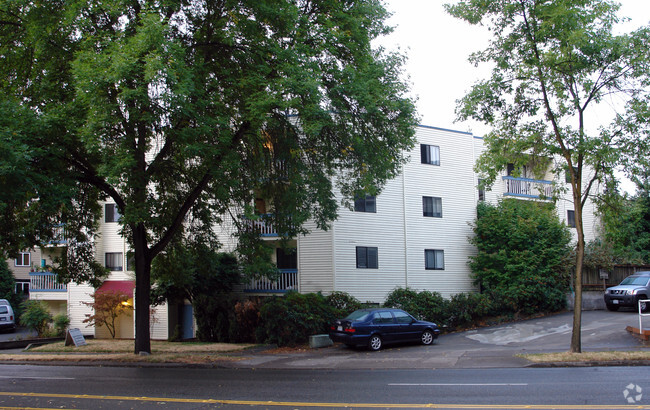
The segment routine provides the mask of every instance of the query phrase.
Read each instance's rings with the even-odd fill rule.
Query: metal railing
[[[245,285],[245,292],[258,292],[283,293],[292,290],[298,290],[298,269],[280,269],[280,277],[276,280],[271,280],[267,278],[260,278],[251,280],[249,284]]]
[[[650,303],[650,299],[645,299],[641,300],[641,298],[638,302],[639,324],[639,334],[643,334],[642,319],[645,316],[650,316],[650,312],[649,311],[648,306]],[[642,302],[645,306],[645,309],[642,309]],[[645,310],[645,313],[642,312]]]
[[[58,275],[48,272],[29,272],[30,280],[30,292],[38,291],[53,292],[67,292],[67,285],[62,283],[58,283]]]
[[[526,178],[517,178],[509,176],[503,176],[502,178],[505,184],[505,195],[517,196],[521,197],[532,198],[549,199],[552,197],[553,189],[551,181],[543,180],[538,180]]]

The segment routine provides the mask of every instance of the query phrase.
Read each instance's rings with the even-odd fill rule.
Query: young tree
[[[384,24],[387,13],[378,0],[263,0],[255,1],[127,0],[111,3],[89,0],[63,0],[34,3],[27,0],[0,0],[0,109],[2,146],[18,148],[6,161],[11,161],[10,173],[29,176],[30,184],[0,193],[0,212],[14,228],[30,214],[38,216],[41,227],[60,216],[62,205],[83,203],[74,199],[81,192],[96,191],[96,199],[110,198],[119,209],[123,231],[135,253],[136,291],[136,322],[135,353],[150,351],[149,318],[151,261],[183,230],[216,244],[212,228],[233,205],[243,211],[234,216],[241,228],[239,255],[246,260],[257,239],[242,216],[253,216],[254,187],[272,200],[272,221],[284,235],[297,235],[303,222],[311,218],[324,228],[336,215],[337,204],[331,188],[334,175],[346,199],[361,190],[375,193],[384,182],[399,173],[401,151],[412,147],[415,121],[414,103],[404,95],[409,90],[399,79],[402,57],[371,48],[371,40],[390,31]],[[6,236],[16,243],[37,237],[31,229]]]
[[[115,338],[116,332],[116,321],[119,316],[134,309],[128,302],[130,296],[120,291],[110,291],[95,291],[92,296],[94,302],[81,302],[86,305],[92,307],[94,313],[86,315],[87,316],[82,323],[88,323],[87,327],[94,326],[98,327],[105,326],[109,332],[112,338]]]
[[[613,35],[613,27],[618,21],[616,14],[619,6],[608,0],[503,0],[493,1],[469,0],[446,6],[449,13],[472,24],[485,24],[493,34],[490,44],[486,50],[475,53],[469,59],[476,64],[490,62],[493,66],[491,77],[474,85],[468,94],[459,101],[457,111],[460,119],[472,118],[493,126],[493,131],[484,138],[488,149],[479,161],[478,168],[487,174],[486,180],[489,185],[507,163],[524,164],[531,158],[557,158],[555,172],[569,172],[577,235],[575,273],[575,304],[571,351],[580,352],[582,270],[584,253],[583,207],[589,196],[594,194],[598,182],[612,177],[613,168],[625,151],[636,145],[635,136],[614,121],[611,126],[597,129],[606,116],[594,110],[606,108],[600,102],[615,95],[630,101],[643,101],[647,92],[644,82],[647,77],[648,41],[647,29],[624,35]]]

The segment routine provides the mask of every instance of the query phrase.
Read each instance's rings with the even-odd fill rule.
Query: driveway
[[[231,363],[233,367],[280,368],[377,369],[406,368],[420,369],[445,368],[472,368],[521,367],[530,364],[527,360],[514,356],[523,353],[561,352],[570,350],[573,312],[564,312],[556,315],[472,330],[441,335],[433,346],[403,345],[386,348],[378,352],[372,352],[362,349],[352,349],[340,344],[325,348],[310,350],[306,352],[281,354],[267,354],[261,352],[252,355],[244,351],[242,360]],[[582,351],[629,350],[649,349],[625,330],[627,326],[638,327],[638,315],[634,312],[584,311],[582,317]],[[648,323],[644,327],[650,327],[650,318],[646,318]]]

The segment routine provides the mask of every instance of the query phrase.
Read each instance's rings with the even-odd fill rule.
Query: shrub
[[[480,319],[493,314],[495,310],[494,306],[495,302],[488,294],[472,293],[460,293],[452,296],[448,303],[448,307],[449,315],[447,319],[446,325],[452,328],[461,327],[466,327],[474,324]]]
[[[333,309],[333,313],[335,317],[340,318],[344,317],[356,310],[361,309],[363,305],[359,300],[345,292],[336,291],[327,296],[326,300],[328,305]]]
[[[36,331],[39,337],[45,337],[49,329],[49,325],[53,319],[43,302],[35,300],[27,300],[22,303],[22,308],[23,312],[20,318],[22,325],[27,327]]]
[[[246,342],[256,342],[256,336],[255,332],[259,325],[260,321],[259,302],[256,300],[249,300],[239,301],[235,304],[234,309],[235,320],[231,322],[230,337],[230,341],[239,343]]]
[[[70,318],[65,314],[59,314],[54,316],[53,320],[55,336],[59,337],[64,336],[67,329],[70,323]]]
[[[446,321],[448,314],[447,302],[438,292],[424,291],[418,292],[409,288],[398,288],[389,293],[383,306],[402,309],[408,312],[420,320],[425,320],[434,322],[441,325]]]
[[[498,205],[480,204],[477,209],[478,216],[473,227],[474,235],[470,240],[477,248],[477,255],[470,258],[470,264],[476,284],[481,286],[490,295],[500,295],[504,304],[509,312],[530,314],[538,312],[557,311],[565,306],[565,293],[568,289],[570,245],[571,235],[566,225],[561,222],[550,204],[526,201],[504,199]],[[457,319],[463,321],[467,314],[458,314]]]
[[[209,342],[229,342],[231,323],[235,321],[234,307],[237,302],[237,297],[232,294],[222,294],[216,293],[212,295],[204,294],[196,295],[192,301],[197,325],[197,337],[200,341]]]
[[[335,319],[334,309],[328,305],[327,300],[321,293],[301,294],[291,290],[283,297],[275,297],[266,299],[260,308],[261,325],[257,332],[257,339],[264,342],[277,344],[279,346],[288,346],[306,343],[310,335],[325,333],[329,330],[329,323]]]

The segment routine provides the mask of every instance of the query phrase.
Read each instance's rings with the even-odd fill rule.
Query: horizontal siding
[[[298,261],[299,285],[299,291],[303,293],[316,292],[322,292],[329,295],[334,289],[334,264],[332,256],[333,250],[333,230],[324,231],[317,228],[315,222],[309,222],[304,226],[311,232],[306,235],[299,238],[297,243]]]
[[[335,283],[336,290],[348,292],[363,302],[382,302],[390,291],[405,284],[404,224],[403,199],[403,182],[401,176],[388,182],[376,199],[376,213],[356,212],[345,209],[340,209],[339,216],[334,226]],[[376,247],[378,251],[378,269],[356,268],[356,249],[358,247]]]
[[[418,145],[410,154],[411,158],[404,171],[407,224],[408,286],[418,290],[426,290],[438,292],[447,297],[456,293],[473,291],[468,264],[468,257],[476,252],[467,240],[472,234],[471,223],[475,220],[478,196],[477,185],[478,181],[473,170],[475,151],[474,146],[476,139],[467,134],[427,128],[418,128],[418,143],[440,146],[440,166],[421,164]],[[444,270],[425,270],[424,249],[444,250]],[[422,210],[422,196],[440,197],[442,201],[442,217],[424,217]]]
[[[79,328],[83,335],[95,336],[95,331],[94,327],[87,327],[87,324],[82,322],[88,315],[92,315],[92,307],[83,304],[82,302],[91,302],[94,300],[91,296],[94,292],[94,288],[87,284],[78,285],[70,283],[68,287],[68,314],[70,318],[70,328]]]

